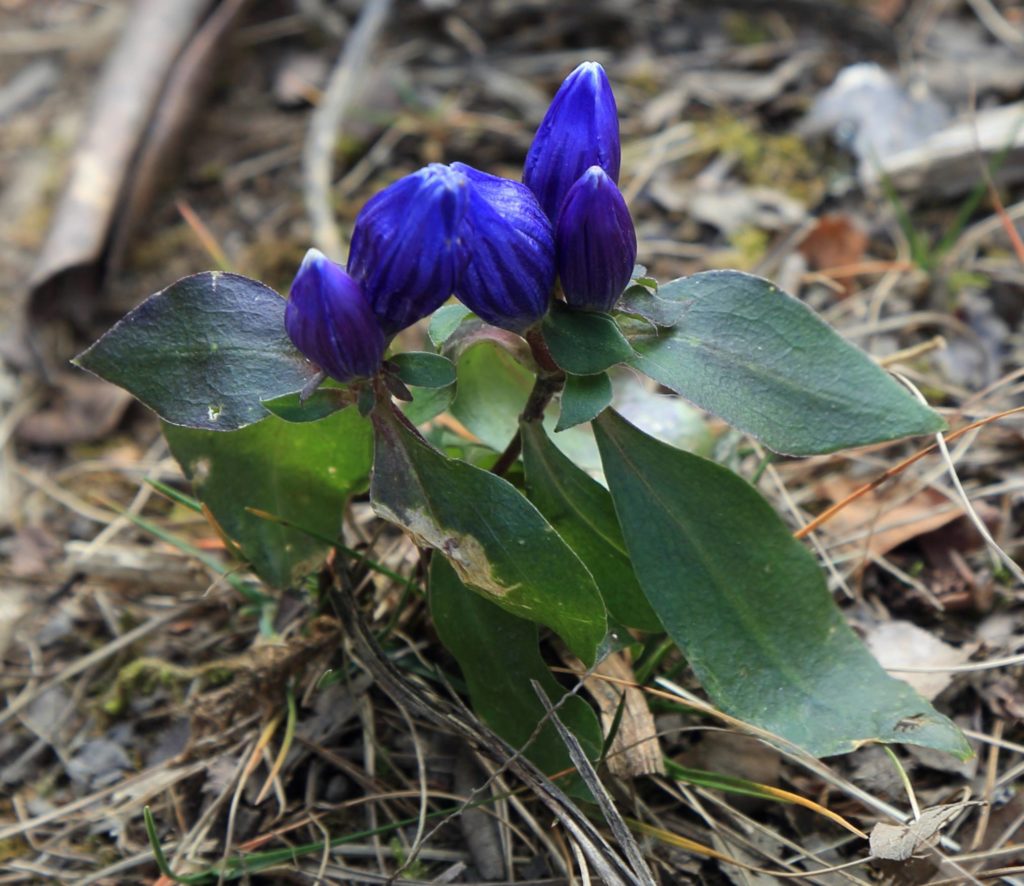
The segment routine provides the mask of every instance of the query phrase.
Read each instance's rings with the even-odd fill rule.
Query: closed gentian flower
[[[285,310],[285,325],[287,333],[297,348],[328,375],[341,382],[374,375],[380,368],[385,349],[384,335],[370,304],[356,282],[339,266],[315,249],[309,249],[292,284]]]
[[[389,337],[437,309],[453,292],[461,267],[457,239],[467,205],[467,184],[463,174],[441,164],[432,164],[404,177],[377,194],[366,203],[355,221],[347,270],[362,286],[385,333]]]
[[[546,313],[555,277],[554,241],[552,226],[531,191],[523,184],[487,174],[461,163],[453,163],[452,168],[463,174],[469,183],[468,203],[459,246],[466,262],[456,289],[456,296],[487,323],[518,333],[523,332]]]
[[[586,169],[594,165],[600,166],[617,184],[619,173],[621,152],[616,104],[609,81],[602,66],[595,62],[585,62],[576,68],[563,82],[540,125],[526,158],[523,181],[533,191],[552,223],[556,222],[562,202],[569,190]]]
[[[617,186],[600,166],[592,166],[579,178],[566,195],[557,221],[555,237],[558,272],[566,302],[573,307],[597,311],[610,311],[631,278],[637,254],[637,242],[633,223],[624,199]]]

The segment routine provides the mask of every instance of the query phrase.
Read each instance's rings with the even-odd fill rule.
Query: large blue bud
[[[385,350],[385,338],[372,308],[359,286],[340,266],[332,262],[316,249],[309,249],[292,284],[285,310],[285,328],[294,345],[328,375],[341,382],[374,375],[379,371]]]
[[[637,240],[632,220],[623,196],[616,185],[600,166],[592,166],[579,178],[566,195],[557,221],[555,237],[558,272],[566,302],[573,307],[598,311],[610,311],[631,279],[637,253]]]
[[[457,297],[487,323],[518,333],[522,332],[546,314],[555,277],[554,239],[552,226],[533,194],[525,185],[485,173],[461,163],[453,163],[452,168],[465,176],[469,183],[469,199],[459,244],[466,262],[456,290]]]
[[[595,165],[600,166],[614,182],[618,182],[621,152],[616,104],[609,81],[602,66],[595,62],[585,62],[576,68],[563,82],[540,125],[526,158],[523,181],[534,193],[552,223],[556,222],[562,202],[569,190],[586,169]]]
[[[463,259],[458,248],[458,233],[465,214],[468,200],[466,179],[461,173],[441,164],[430,165],[397,181],[377,194],[366,203],[355,221],[347,270],[362,286],[385,333],[389,337],[437,309],[454,291]]]

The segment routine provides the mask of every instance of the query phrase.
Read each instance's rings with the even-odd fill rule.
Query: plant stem
[[[529,345],[539,371],[533,387],[520,417],[520,422],[533,422],[542,420],[546,407],[553,397],[563,389],[565,382],[565,374],[556,364],[550,354],[538,327],[535,327],[525,333],[524,337]],[[518,430],[503,453],[491,468],[491,472],[499,476],[503,476],[520,455],[522,448],[522,436]]]
[[[376,427],[379,423],[382,415],[382,410],[411,433],[420,441],[426,445],[431,446],[416,426],[409,419],[395,401],[382,376],[378,374],[373,381],[373,385],[377,400],[377,404],[370,416]]]

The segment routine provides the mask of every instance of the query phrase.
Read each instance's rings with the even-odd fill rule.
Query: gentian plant
[[[943,420],[798,301],[765,280],[735,271],[707,271],[660,285],[636,265],[637,235],[619,187],[620,145],[615,98],[602,66],[586,62],[565,79],[526,157],[522,184],[462,164],[433,165],[400,179],[369,200],[356,220],[346,267],[311,249],[299,269],[287,300],[255,280],[219,271],[188,276],[144,301],[76,360],[78,365],[127,388],[163,419],[167,439],[211,518],[269,588],[295,587],[318,570],[339,532],[347,499],[367,487],[375,513],[405,530],[429,556],[429,599],[437,632],[458,661],[478,713],[512,744],[525,744],[544,713],[530,680],[558,690],[538,650],[538,625],[550,630],[587,666],[622,646],[675,642],[716,706],[817,756],[846,752],[866,742],[909,742],[968,755],[962,734],[906,684],[887,676],[847,625],[814,558],[752,485],[717,462],[653,438],[612,409],[616,377],[641,373],[783,454],[805,456],[943,430]],[[597,756],[603,741],[595,714],[580,699],[570,699],[560,717]],[[566,765],[563,743],[547,725],[527,752],[550,772]],[[395,334],[429,315],[430,351],[400,352]],[[446,411],[458,421],[432,421]]]

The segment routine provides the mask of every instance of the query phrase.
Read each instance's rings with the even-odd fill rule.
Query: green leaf
[[[526,403],[535,377],[506,350],[491,341],[482,341],[468,347],[457,362],[457,393],[449,411],[487,447],[498,452],[503,451],[518,430],[518,419]],[[558,433],[555,444],[578,464],[599,469],[599,456],[589,425],[580,425]],[[545,414],[544,426],[553,430],[559,413],[555,404],[550,404]]]
[[[219,431],[232,431],[266,418],[268,412],[260,402],[302,389],[319,371],[294,348],[284,329],[285,300],[263,284],[240,275],[218,272],[207,272],[184,278],[145,300],[74,361],[77,365],[128,390],[170,424]]]
[[[656,288],[652,291],[643,285],[632,285],[625,291],[616,305],[617,311],[642,317],[658,326],[667,327],[675,325],[685,312],[686,302],[681,293],[680,281],[676,280]]]
[[[396,368],[398,377],[406,384],[414,387],[437,388],[444,388],[454,383],[456,379],[455,365],[444,356],[428,352],[401,352],[390,357],[388,362]]]
[[[286,421],[294,423],[302,423],[318,421],[345,408],[353,403],[353,393],[346,388],[330,387],[325,386],[314,391],[305,401],[300,401],[300,392],[283,395],[263,402],[263,406],[272,414]]]
[[[515,434],[518,426],[518,417],[526,403],[533,385],[534,376],[503,348],[486,341],[469,346],[459,359],[457,369],[457,392],[451,407],[451,413],[487,446],[499,452],[503,450]]]
[[[555,362],[565,371],[580,375],[592,375],[606,370],[616,364],[631,359],[633,351],[612,318],[606,314],[575,310],[560,302],[555,302],[543,320],[542,329],[545,341]]]
[[[648,602],[634,574],[609,493],[554,446],[544,430],[536,423],[522,423],[523,451],[527,492],[531,501],[584,563],[594,577],[609,613],[624,625],[647,631],[662,631],[663,627]]]
[[[865,742],[908,743],[941,749],[966,757],[971,753],[960,731],[905,683],[889,677],[854,634],[829,594],[814,558],[792,535],[767,502],[741,478],[719,465],[651,439],[609,409],[594,424],[614,504],[638,580],[665,628],[680,647],[713,701],[729,714],[777,734],[821,757],[851,751]]]
[[[370,423],[353,408],[336,413],[316,423],[292,424],[271,415],[255,425],[229,433],[198,430],[164,424],[163,429],[171,450],[192,483],[197,497],[206,504],[226,535],[234,540],[261,579],[275,589],[293,586],[320,563],[328,547],[305,533],[247,512],[246,507],[262,510],[323,537],[336,538],[341,527],[343,509],[349,496],[366,488],[371,461],[372,439]]]
[[[511,613],[546,625],[559,634],[578,657],[591,664],[606,632],[606,617],[603,603],[589,571],[532,504],[506,480],[463,462],[446,458],[408,430],[391,412],[381,407],[374,412],[375,454],[371,493],[372,506],[381,517],[405,528],[419,544],[437,549],[452,563],[462,581]]]
[[[632,338],[636,356],[629,363],[655,380],[763,442],[774,451],[795,455],[809,455],[942,430],[946,425],[938,414],[921,404],[862,351],[844,340],[810,309],[766,280],[736,271],[710,271],[672,282],[658,292],[671,287],[684,309],[675,328]]]
[[[459,302],[453,304],[445,305],[435,311],[431,318],[428,328],[428,336],[432,344],[437,348],[441,348],[462,322],[466,318],[471,315],[471,311]]]
[[[456,390],[456,384],[441,388],[420,388],[413,392],[414,399],[410,402],[401,404],[402,411],[414,425],[421,425],[429,421],[448,409],[455,396]]]
[[[561,411],[555,430],[559,432],[592,420],[611,403],[613,394],[612,385],[607,373],[601,373],[586,376],[568,375],[561,397]]]
[[[466,681],[474,710],[495,732],[519,750],[530,738],[545,712],[529,681],[537,680],[554,702],[567,692],[553,677],[539,652],[537,626],[530,621],[512,615],[465,586],[442,557],[434,556],[430,569],[430,606],[432,619],[441,641],[456,659]],[[559,709],[558,716],[580,741],[591,760],[598,759],[602,746],[601,729],[594,711],[580,697],[570,697]],[[552,724],[547,723],[524,753],[549,776],[571,766],[567,751]]]

